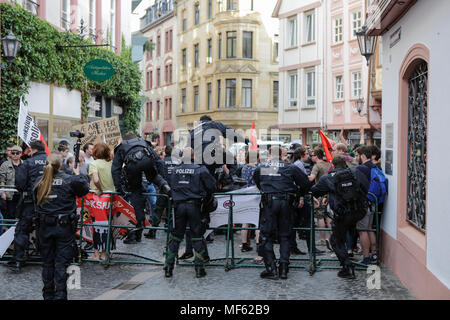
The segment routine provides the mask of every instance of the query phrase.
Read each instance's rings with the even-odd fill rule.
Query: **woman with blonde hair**
[[[39,221],[39,238],[41,255],[43,260],[43,268],[42,277],[44,285],[43,292],[44,300],[67,300],[67,275],[66,270],[73,258],[73,249],[77,220],[76,207],[77,209],[76,197],[82,197],[89,192],[89,186],[87,177],[80,174],[79,167],[73,169],[74,175],[69,175],[61,171],[62,167],[62,160],[59,154],[52,153],[48,156],[42,177],[38,181],[34,189],[34,196],[36,204],[36,210]]]

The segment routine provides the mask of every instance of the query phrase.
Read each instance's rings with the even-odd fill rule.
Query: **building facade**
[[[447,59],[447,53],[449,49],[450,23],[448,17],[450,10],[450,2],[445,0],[425,1],[408,0],[401,3],[399,1],[371,1],[367,23],[368,35],[379,36],[383,68],[382,149],[384,161],[383,168],[389,180],[390,188],[382,219],[382,260],[419,299],[450,299],[450,246],[447,238],[450,219],[448,212],[448,201],[450,173],[446,169],[450,152],[441,142],[447,134],[446,130],[450,116],[450,110],[443,101],[447,101],[446,83],[450,69]]]
[[[177,88],[178,53],[177,30],[177,21],[175,7],[175,1],[171,0],[158,0],[145,9],[145,13],[140,20],[141,22],[139,34],[147,39],[148,43],[152,43],[154,46],[144,52],[143,59],[140,64],[143,77],[143,93],[146,98],[144,106],[144,112],[142,121],[143,125],[142,135],[162,146],[174,143],[174,133],[176,125]]]
[[[222,122],[236,129],[250,130],[254,119],[257,131],[277,123],[278,91],[278,63],[277,54],[278,20],[271,18],[270,1],[232,0],[181,0],[177,2],[178,38],[179,42],[178,53],[179,60],[177,120],[179,128],[191,129],[201,116],[207,114],[214,120]]]

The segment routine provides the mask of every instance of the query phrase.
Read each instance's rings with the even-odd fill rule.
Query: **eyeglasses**
[[[11,152],[12,155],[19,155],[22,153],[18,152]]]
[[[314,157],[317,155],[313,154],[310,156]]]

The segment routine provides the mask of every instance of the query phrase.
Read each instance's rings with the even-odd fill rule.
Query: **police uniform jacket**
[[[274,159],[257,167],[254,173],[253,177],[258,189],[264,193],[284,195],[288,192],[291,193],[296,193],[300,190],[300,194],[304,194],[309,190],[311,183],[305,173],[295,165],[285,162],[279,159]]]
[[[39,215],[44,214],[49,215],[68,214],[76,212],[77,205],[76,204],[76,197],[84,197],[89,191],[89,185],[88,178],[84,175],[69,175],[63,172],[60,172],[54,176],[50,194],[47,199],[40,206],[36,206],[36,211]],[[35,195],[37,195],[37,188],[35,191]],[[40,178],[36,183],[37,184],[39,182]]]
[[[149,142],[141,138],[136,138],[134,139],[126,140],[116,147],[114,151],[114,157],[111,170],[114,183],[116,190],[121,190],[122,179],[121,178],[121,172],[122,168],[127,156],[131,152],[135,152],[146,149],[149,153],[150,157],[155,163],[155,168],[160,175],[164,175],[164,164],[159,156],[153,149]]]
[[[347,170],[344,168],[337,168],[329,173],[324,175],[319,179],[318,183],[311,188],[311,191],[315,197],[324,196],[322,195],[328,194],[328,202],[331,208],[334,212],[337,208],[336,192],[334,184],[334,177],[338,171]],[[368,192],[370,184],[365,175],[360,171],[356,169],[350,169],[354,175],[356,180],[360,183],[361,190],[365,195]]]
[[[244,138],[232,128],[227,126],[220,122],[212,121],[202,121],[199,125],[192,130],[190,132],[191,143],[191,147],[195,149],[196,144],[193,142],[199,139],[202,143],[202,150],[204,151],[209,144],[214,143],[217,135],[211,134],[211,136],[207,135],[205,139],[206,141],[203,140],[205,136],[204,136],[207,130],[214,129],[218,131],[224,137],[229,139],[232,138],[234,142],[245,142]],[[227,137],[227,133],[233,133],[233,137]]]
[[[209,172],[205,166],[194,164],[182,164],[175,167],[173,173],[170,178],[172,191],[172,197],[174,201],[184,201],[197,199],[201,199],[214,192],[216,187],[216,181],[212,175]]]
[[[177,159],[173,159],[171,156],[167,156],[163,159],[164,165],[164,173],[163,177],[169,184],[170,186],[170,176],[171,176],[173,172],[175,167],[180,164],[178,160],[177,162]]]
[[[47,154],[44,152],[38,152],[30,158],[24,161],[21,166],[17,169],[15,180],[16,187],[19,191],[24,192],[31,198],[32,190],[34,186],[37,181],[37,178],[43,175],[44,168],[46,165]]]

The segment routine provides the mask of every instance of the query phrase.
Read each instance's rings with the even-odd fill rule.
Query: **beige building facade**
[[[182,0],[177,2],[178,36],[178,57],[179,61],[177,121],[179,129],[192,129],[195,123],[202,115],[207,114],[212,118],[236,129],[250,130],[254,119],[257,129],[266,129],[277,122],[278,110],[278,56],[277,52],[278,20],[271,18],[271,7],[264,1],[238,0],[223,1],[211,0]]]

